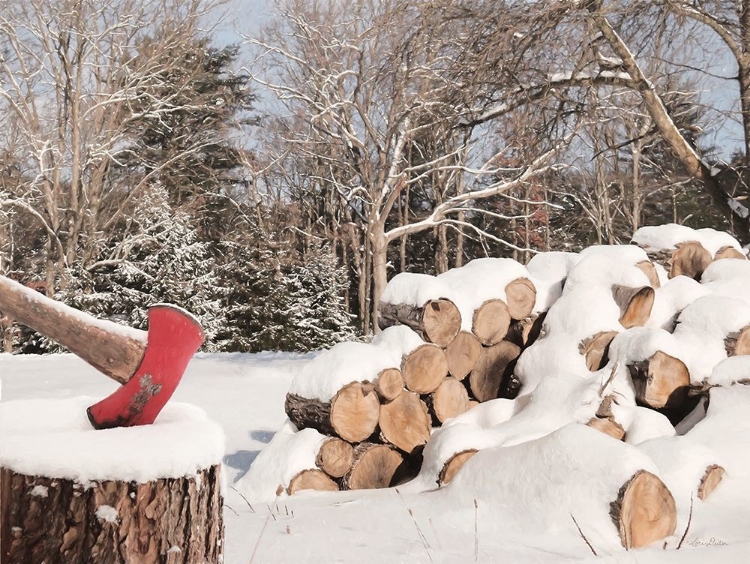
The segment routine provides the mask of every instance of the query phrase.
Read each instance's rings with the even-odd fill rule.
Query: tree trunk
[[[387,252],[388,242],[384,234],[384,227],[380,222],[376,222],[372,227],[370,235],[372,262],[372,325],[376,334],[380,332],[379,320],[380,314],[380,299],[388,282],[387,277]]]
[[[220,466],[199,470],[195,476],[167,478],[140,484],[132,482],[106,481],[83,485],[67,479],[22,475],[5,468],[1,469],[0,500],[0,563],[5,564],[167,564],[218,563],[223,560],[223,502],[220,483]]]

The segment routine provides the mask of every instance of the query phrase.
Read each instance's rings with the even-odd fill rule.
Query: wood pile
[[[286,412],[297,429],[313,428],[322,433],[314,466],[298,473],[286,487],[289,494],[305,489],[333,490],[389,487],[415,477],[440,486],[450,483],[483,447],[525,444],[574,422],[585,425],[619,442],[636,445],[660,438],[673,440],[705,415],[705,399],[714,388],[750,382],[749,377],[727,359],[750,354],[750,294],[736,291],[750,283],[750,265],[737,242],[721,233],[667,226],[637,232],[634,241],[642,246],[594,246],[580,253],[540,253],[526,267],[508,259],[482,259],[436,277],[402,272],[389,283],[380,306],[380,335],[366,346],[380,353],[355,354],[343,362],[332,349],[317,358],[335,368],[358,365],[358,374],[336,376],[337,387],[322,394],[302,393],[293,386],[286,399]],[[685,480],[686,469],[659,463],[659,476],[645,470],[637,472],[613,497],[611,515],[625,547],[638,547],[672,534],[676,525],[675,501],[669,490],[684,482],[701,501],[719,486],[726,469],[709,450]],[[391,356],[363,372],[368,356]],[[641,517],[653,514],[653,528]]]

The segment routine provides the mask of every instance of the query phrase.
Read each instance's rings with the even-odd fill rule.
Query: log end
[[[291,496],[298,492],[306,490],[321,491],[339,491],[339,486],[325,472],[315,469],[309,469],[301,472],[294,476],[290,482],[286,492]]]
[[[447,299],[433,300],[425,304],[422,316],[422,327],[424,334],[429,341],[441,347],[446,347],[458,334],[460,330],[462,322],[461,315],[458,309],[454,303]]]
[[[518,278],[507,284],[505,288],[507,307],[511,318],[515,320],[521,320],[531,315],[536,301],[536,289],[533,283],[527,278]]]
[[[719,485],[723,478],[726,470],[721,466],[714,464],[707,467],[706,471],[701,479],[698,490],[698,496],[700,500],[706,500]]]
[[[451,482],[461,469],[478,451],[475,449],[468,449],[455,454],[450,458],[446,462],[441,470],[438,480],[438,485],[442,486]]]

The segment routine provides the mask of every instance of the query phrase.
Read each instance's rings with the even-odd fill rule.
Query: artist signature
[[[699,538],[688,541],[689,545],[694,547],[703,546],[727,546],[727,543],[720,539],[715,538],[714,536],[709,539],[703,539]]]

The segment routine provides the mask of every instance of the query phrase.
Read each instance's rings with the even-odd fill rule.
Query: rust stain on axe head
[[[139,379],[139,384],[140,388],[139,392],[134,395],[131,401],[130,408],[131,414],[136,415],[141,413],[151,397],[158,395],[162,388],[162,384],[154,384],[150,373],[144,373]]]

